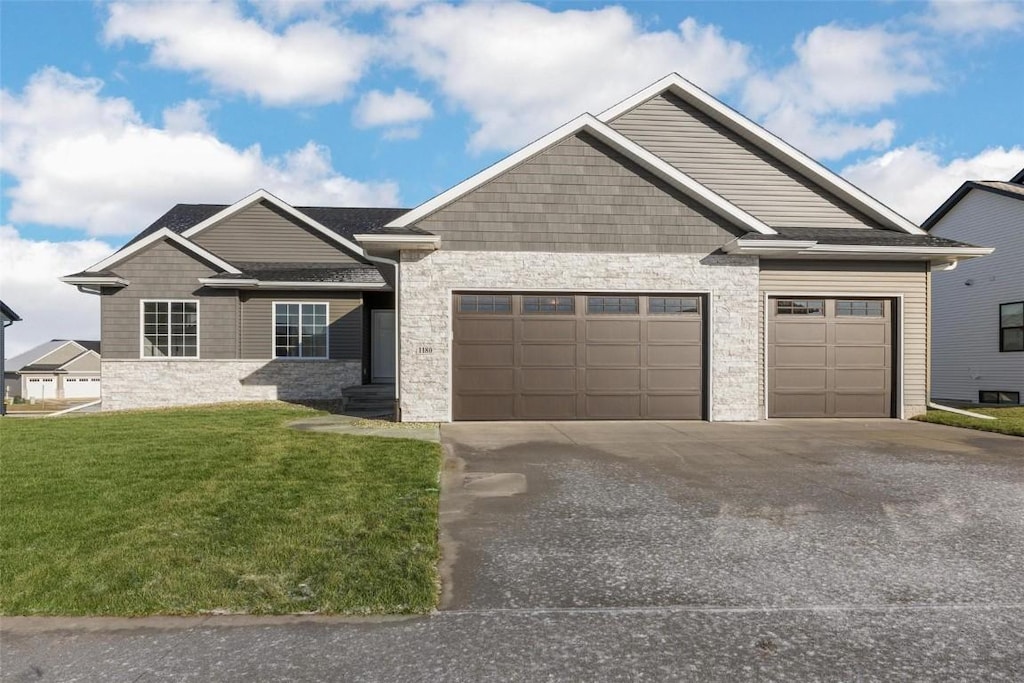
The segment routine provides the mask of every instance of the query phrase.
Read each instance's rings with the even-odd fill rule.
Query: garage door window
[[[198,358],[198,330],[199,322],[198,301],[143,301],[143,329],[142,352],[144,357],[155,358]]]
[[[649,313],[654,314],[670,314],[699,313],[699,299],[696,297],[649,297]]]
[[[883,302],[876,300],[840,300],[836,302],[836,315],[847,317],[883,317]]]
[[[596,297],[592,296],[587,298],[587,309],[588,313],[597,314],[605,313],[614,314],[636,314],[639,310],[638,297]]]
[[[824,300],[819,300],[778,299],[776,305],[776,313],[779,315],[811,315],[820,316],[824,315]]]
[[[574,311],[574,298],[570,296],[522,296],[522,313],[559,313],[572,314]]]
[[[459,311],[466,313],[511,313],[512,309],[511,301],[511,297],[507,295],[461,295],[459,301]]]

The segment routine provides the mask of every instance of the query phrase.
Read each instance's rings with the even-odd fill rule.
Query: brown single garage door
[[[893,302],[885,299],[779,298],[768,300],[768,417],[889,417],[893,415],[893,359],[892,332]]]
[[[508,293],[458,293],[454,295],[453,366],[453,416],[455,420],[608,419],[702,419],[704,375],[703,311],[707,303],[698,295],[607,295]]]

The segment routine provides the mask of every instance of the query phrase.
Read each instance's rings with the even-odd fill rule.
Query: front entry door
[[[371,358],[372,374],[371,381],[377,383],[393,383],[395,379],[395,311],[390,309],[374,309],[372,313],[371,340]]]

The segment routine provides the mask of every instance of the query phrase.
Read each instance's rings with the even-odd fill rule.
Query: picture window
[[[328,303],[276,303],[274,307],[274,357],[279,358],[309,358],[326,359],[328,355]]]

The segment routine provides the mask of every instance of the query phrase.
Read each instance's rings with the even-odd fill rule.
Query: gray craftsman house
[[[335,398],[375,383],[394,395],[403,420],[638,419],[753,420],[776,417],[908,417],[924,411],[928,393],[930,273],[992,250],[933,236],[674,73],[597,116],[584,114],[413,210],[294,207],[262,190],[230,206],[178,205],[107,259],[63,280],[101,297],[104,409],[241,400]]]

